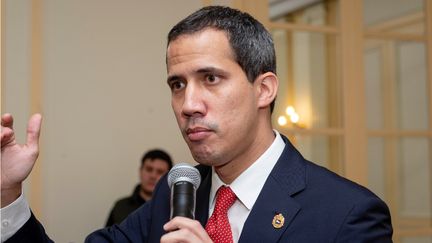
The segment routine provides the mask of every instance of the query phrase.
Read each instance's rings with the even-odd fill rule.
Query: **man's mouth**
[[[204,139],[208,137],[210,135],[211,131],[210,129],[203,127],[192,127],[194,128],[190,128],[186,129],[186,134],[189,140],[193,142],[199,141]]]

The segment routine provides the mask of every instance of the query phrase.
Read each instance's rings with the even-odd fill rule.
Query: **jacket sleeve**
[[[143,242],[147,242],[149,232],[150,222],[150,217],[151,200],[142,206],[127,217],[122,223],[98,230],[88,235],[85,241],[87,243],[102,243],[109,242],[122,243]]]
[[[153,196],[151,200],[147,202],[128,216],[124,221],[119,224],[113,226],[98,230],[92,233],[86,238],[85,243],[103,243],[107,242],[124,243],[133,243],[140,242],[144,243],[151,242],[160,242],[160,237],[165,233],[162,225],[169,221],[170,205],[169,196],[170,198],[170,191],[167,184],[166,175],[160,179],[153,192]]]
[[[374,197],[368,197],[367,199],[357,203],[351,210],[340,229],[337,238],[335,242],[366,242],[371,243],[376,242],[383,243],[392,242],[392,235],[393,231],[391,223],[391,219],[389,210],[386,204],[378,198]]]
[[[30,218],[29,219],[12,237],[5,241],[5,243],[25,243],[29,242],[38,243],[53,243],[53,242],[47,235],[42,225],[36,218],[32,213]]]

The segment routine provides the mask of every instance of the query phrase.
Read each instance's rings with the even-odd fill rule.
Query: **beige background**
[[[40,109],[44,117],[42,142],[42,152],[39,162],[42,187],[40,218],[50,236],[57,242],[82,242],[88,233],[103,226],[110,209],[117,198],[130,194],[138,178],[139,159],[147,149],[158,147],[168,150],[175,161],[193,161],[177,127],[170,103],[170,92],[166,83],[165,52],[167,34],[170,28],[183,17],[202,6],[199,0],[170,1],[166,0],[151,1],[77,0],[43,0],[41,4],[42,22],[41,49],[42,82],[41,95],[42,103]],[[5,0],[3,4],[4,34],[3,39],[4,51],[2,89],[2,113],[10,111],[16,118],[16,127],[20,141],[24,141],[25,124],[31,111],[30,91],[31,63],[31,36],[32,0]],[[27,185],[26,194],[30,194],[32,187]]]

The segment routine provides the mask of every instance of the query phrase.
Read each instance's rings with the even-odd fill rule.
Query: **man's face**
[[[140,170],[141,189],[146,192],[148,193],[152,193],[154,189],[155,186],[159,180],[161,176],[165,174],[169,169],[168,163],[166,161],[159,159],[146,159]]]
[[[170,43],[167,50],[168,83],[172,92],[172,107],[183,136],[195,160],[204,165],[221,166],[239,158],[250,150],[254,142],[257,120],[257,96],[256,87],[248,81],[245,73],[235,60],[227,37],[224,32],[212,29],[206,29],[197,33],[182,35]]]

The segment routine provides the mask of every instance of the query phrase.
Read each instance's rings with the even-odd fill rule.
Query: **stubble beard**
[[[206,121],[201,118],[190,117],[182,129],[182,133],[185,140],[194,159],[197,162],[204,165],[212,166],[220,157],[217,152],[213,150],[211,144],[205,144],[209,142],[204,141],[194,142],[189,141],[186,131],[189,127],[198,126],[211,130],[214,134],[218,134],[219,130],[219,126],[213,122]]]

